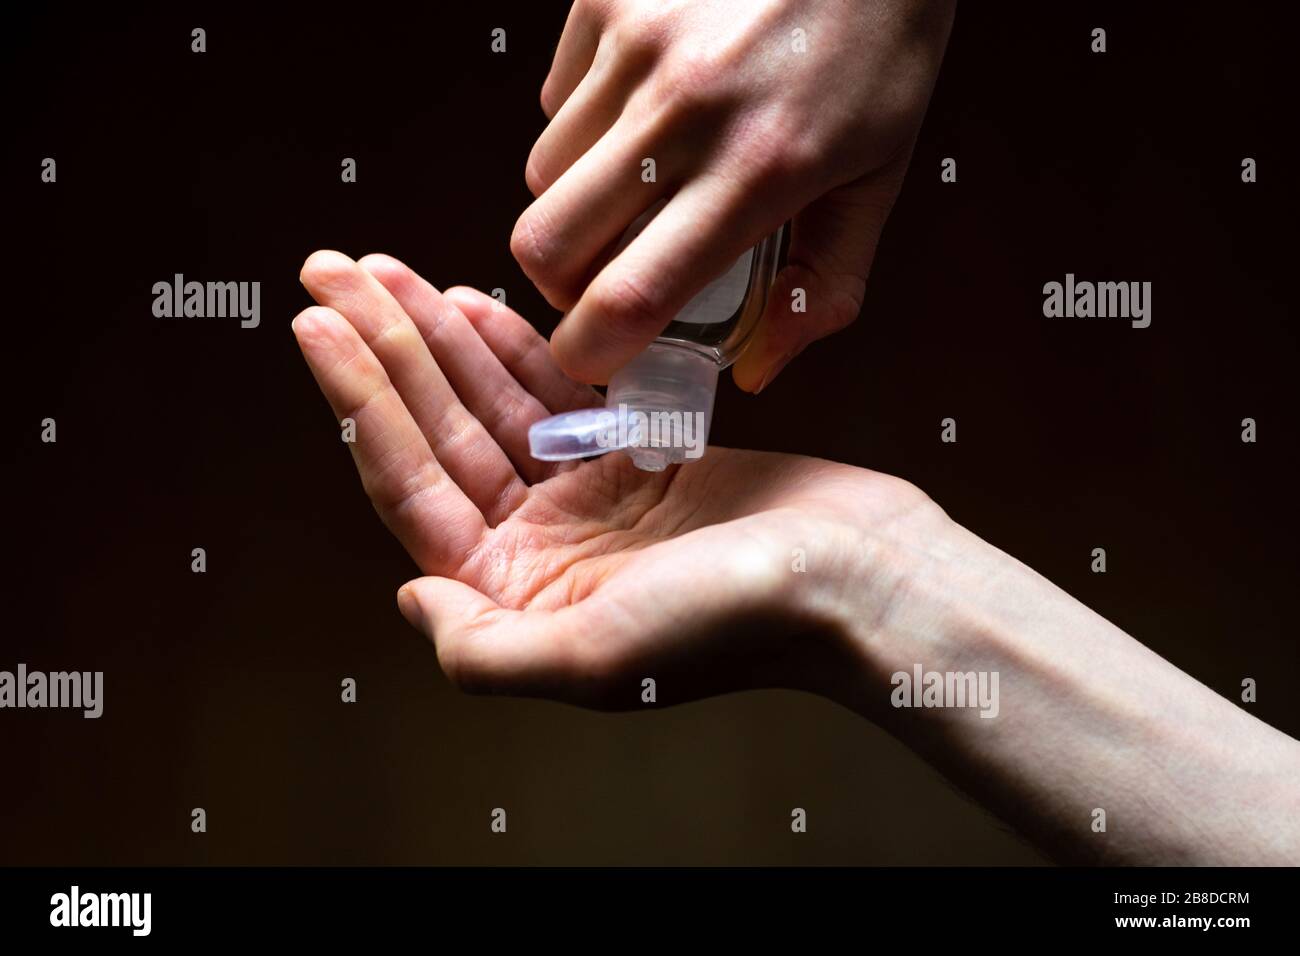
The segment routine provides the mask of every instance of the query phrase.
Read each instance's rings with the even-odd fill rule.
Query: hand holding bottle
[[[527,159],[526,180],[537,199],[519,219],[510,244],[522,267],[552,305],[568,312],[551,342],[564,370],[582,381],[602,383],[647,346],[688,301],[748,248],[793,219],[788,260],[751,345],[734,368],[739,386],[757,392],[806,344],[843,327],[857,317],[880,230],[897,194],[945,46],[953,0],[703,0],[675,5],[643,0],[575,0],[542,93],[542,107],[551,121]],[[636,241],[606,263],[602,258],[631,223],[654,203],[668,202]],[[807,312],[791,311],[793,290],[801,288]]]

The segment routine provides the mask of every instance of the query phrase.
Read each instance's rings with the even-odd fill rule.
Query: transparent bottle
[[[637,469],[656,471],[701,457],[706,448],[719,372],[735,362],[749,342],[763,312],[776,271],[784,226],[741,255],[732,266],[689,301],[649,347],[609,379],[605,407],[565,413],[535,423],[529,430],[532,457],[550,461],[584,458],[615,450],[626,450]],[[654,207],[629,228],[615,253],[627,245],[658,210]]]

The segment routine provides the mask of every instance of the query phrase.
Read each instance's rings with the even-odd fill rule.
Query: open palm
[[[799,562],[840,560],[828,551],[858,519],[883,520],[916,504],[909,485],[884,476],[815,459],[713,448],[699,461],[658,473],[639,472],[622,453],[561,465],[536,461],[528,455],[527,428],[546,415],[601,403],[599,394],[560,373],[545,342],[526,321],[487,295],[463,287],[442,293],[388,256],[368,256],[357,263],[337,252],[318,252],[308,259],[300,278],[321,307],[306,309],[293,323],[302,351],[339,419],[355,421],[354,457],[371,502],[426,575],[398,592],[404,615],[433,636],[444,671],[467,689],[540,695],[611,708],[638,705],[646,678],[654,679],[664,701],[753,686],[807,686],[837,649],[835,640],[793,640],[800,636],[824,636],[809,602],[791,598],[811,588]]]

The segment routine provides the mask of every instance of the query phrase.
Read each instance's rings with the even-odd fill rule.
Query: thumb
[[[437,577],[422,577],[407,583],[398,591],[397,600],[404,618],[434,642],[440,666],[450,681],[465,692],[554,697],[569,681],[574,666],[572,633],[582,633],[562,617],[571,608],[554,611],[531,610],[523,611],[504,608],[476,589],[458,581]]]
[[[774,281],[769,299],[753,340],[733,368],[733,378],[740,389],[758,394],[806,345],[848,326],[858,317],[863,301],[867,280],[883,226],[899,190],[905,162],[896,170],[893,164],[829,192],[801,211],[793,220],[787,262]]]
[[[422,577],[407,583],[398,590],[397,599],[400,611],[409,623],[431,640],[435,641],[449,637],[489,618],[500,606],[472,587],[451,579],[436,577]]]

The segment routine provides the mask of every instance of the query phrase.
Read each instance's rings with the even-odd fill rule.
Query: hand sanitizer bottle
[[[776,271],[784,226],[744,254],[725,272],[696,295],[647,349],[612,376],[607,387],[605,408],[584,409],[547,418],[532,425],[529,434],[531,455],[539,460],[556,461],[589,457],[615,450],[626,450],[637,469],[660,472],[672,464],[699,459],[706,448],[719,372],[734,363],[746,347],[763,312]],[[654,207],[630,227],[619,248],[629,243],[658,209]]]

